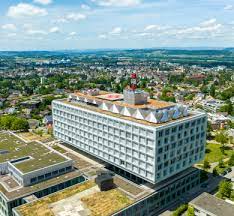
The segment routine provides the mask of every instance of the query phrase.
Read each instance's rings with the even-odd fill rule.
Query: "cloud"
[[[14,18],[30,17],[35,16],[44,16],[48,14],[46,10],[42,8],[29,4],[23,3],[19,3],[19,4],[14,6],[10,6],[7,13],[7,16]]]
[[[200,25],[194,27],[184,28],[177,31],[177,34],[189,34],[196,33],[209,32],[211,33],[216,31],[220,29],[223,26],[219,23],[216,22],[218,21],[214,18],[212,19],[210,19],[205,21],[201,23],[200,24]]]
[[[233,5],[226,5],[224,8],[224,10],[230,10],[234,9]]]
[[[216,23],[217,20],[214,18],[207,20],[201,23],[200,25],[205,27],[210,26]]]
[[[60,29],[56,26],[51,28],[50,28],[49,32],[52,33],[59,33],[60,31]]]
[[[159,30],[163,29],[159,26],[157,25],[149,25],[145,27],[144,31],[158,30]]]
[[[76,36],[78,34],[75,32],[71,32],[70,31],[69,36]]]
[[[152,33],[144,32],[142,33],[140,33],[135,36],[144,37],[153,36],[153,34]]]
[[[86,19],[86,15],[78,13],[71,13],[67,15],[66,18],[68,20],[77,21]]]
[[[53,3],[52,2],[52,0],[34,0],[34,2],[39,4],[46,5]]]
[[[83,4],[82,3],[81,8],[85,10],[90,10],[91,9],[90,6],[86,5],[87,4]]]
[[[108,7],[131,7],[139,5],[142,1],[143,0],[94,0],[98,5]]]
[[[113,29],[112,30],[109,34],[113,35],[117,35],[121,33],[122,32],[122,28],[120,27],[116,27]]]
[[[61,17],[58,19],[54,21],[57,23],[67,23],[71,21],[78,21],[86,19],[88,17],[84,14],[78,13],[71,13],[67,14],[65,17]]]
[[[26,31],[26,34],[31,35],[47,35],[47,32],[42,30],[36,30],[30,29]]]
[[[6,25],[2,25],[2,29],[7,30],[13,31],[17,30],[16,26],[13,24],[4,24]]]
[[[107,37],[107,35],[103,34],[102,34],[98,36],[100,39],[106,39]]]
[[[10,33],[6,36],[10,37],[14,37],[18,35],[15,33]]]

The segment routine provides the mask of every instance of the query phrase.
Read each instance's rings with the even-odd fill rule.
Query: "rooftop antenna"
[[[137,77],[136,73],[132,73],[131,76],[131,87],[130,87],[132,91],[135,91],[137,88]]]

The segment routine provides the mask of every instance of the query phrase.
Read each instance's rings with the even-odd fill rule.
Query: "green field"
[[[206,152],[205,159],[209,161],[210,163],[217,162],[223,158],[223,159],[228,158],[230,157],[233,152],[233,150],[229,148],[226,148],[225,153],[226,154],[222,154],[221,150],[220,149],[221,145],[212,143],[208,143],[206,147]]]

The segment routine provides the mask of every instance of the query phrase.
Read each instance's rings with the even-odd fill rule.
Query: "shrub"
[[[182,205],[176,209],[173,213],[173,216],[179,216],[183,214],[188,208],[188,205],[186,204],[184,204]]]

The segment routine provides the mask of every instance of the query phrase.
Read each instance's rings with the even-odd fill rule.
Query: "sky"
[[[0,0],[0,50],[49,50],[100,49],[119,48],[117,49],[134,48],[175,47],[234,47],[234,0]]]

